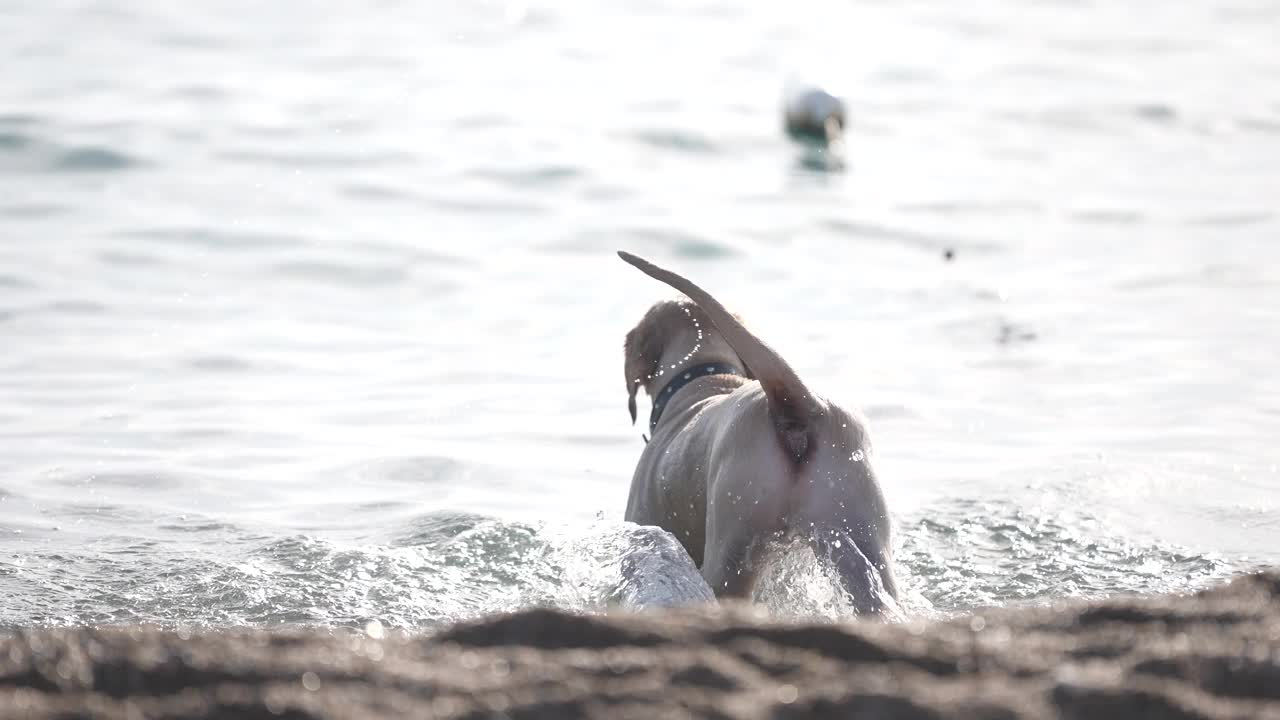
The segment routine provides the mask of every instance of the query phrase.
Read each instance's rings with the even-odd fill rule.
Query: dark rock
[[[1245,577],[1196,595],[1121,599],[1047,607],[983,611],[981,615],[931,623],[791,623],[764,619],[755,609],[740,606],[586,617],[542,609],[465,623],[433,635],[392,634],[377,640],[353,631],[294,628],[189,632],[128,627],[17,630],[0,637],[0,718],[455,718],[480,719],[641,718],[791,719],[812,718],[1082,718],[1280,718],[1280,572]]]

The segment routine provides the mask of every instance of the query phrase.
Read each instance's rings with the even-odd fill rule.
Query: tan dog
[[[625,339],[625,371],[632,421],[636,418],[635,394],[643,386],[654,402],[649,441],[635,470],[625,518],[641,525],[657,525],[679,538],[717,597],[745,597],[752,591],[770,540],[797,534],[813,544],[815,552],[830,559],[859,612],[878,613],[897,597],[891,557],[890,523],[885,502],[870,462],[870,443],[864,419],[812,394],[783,359],[749,331],[713,297],[687,279],[622,251],[622,259],[694,300],[657,302]]]

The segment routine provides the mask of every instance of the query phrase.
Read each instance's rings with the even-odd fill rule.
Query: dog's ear
[[[628,408],[633,424],[637,420],[636,394],[642,386],[646,387],[657,371],[664,350],[667,333],[662,320],[665,303],[658,303],[653,306],[633,329],[627,333],[624,344],[624,370],[626,386],[628,394]]]
[[[738,359],[742,364],[744,375],[747,379],[753,380],[757,379],[751,370],[741,358]],[[733,317],[740,323],[746,326],[745,321],[741,315],[737,313],[732,313]]]

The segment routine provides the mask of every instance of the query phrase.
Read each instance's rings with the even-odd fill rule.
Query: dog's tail
[[[824,414],[823,404],[809,391],[792,368],[772,349],[748,330],[711,295],[686,278],[624,251],[618,251],[620,257],[646,274],[671,286],[686,295],[706,312],[717,329],[760,383],[766,395],[770,415],[774,422],[781,445],[797,463],[809,454],[811,430],[816,419]]]

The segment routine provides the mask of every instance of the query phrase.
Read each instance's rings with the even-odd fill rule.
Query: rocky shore
[[[433,635],[296,629],[183,632],[130,627],[18,630],[0,636],[0,718],[504,718],[636,718],[1082,718],[1280,718],[1280,572],[1269,571],[1190,596],[1132,598],[988,612],[941,622],[892,625],[876,623],[806,624],[771,621],[746,608],[577,616],[553,610],[533,610],[456,626]]]

